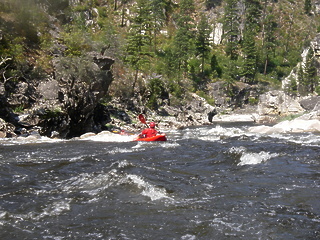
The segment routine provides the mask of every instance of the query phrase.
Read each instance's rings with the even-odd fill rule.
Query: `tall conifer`
[[[151,10],[150,5],[148,0],[138,0],[137,5],[133,12],[133,17],[132,19],[127,41],[127,46],[126,50],[127,56],[125,60],[135,70],[135,74],[132,88],[133,92],[138,79],[138,74],[145,66],[149,62],[149,58],[153,55],[150,50],[151,46],[151,38],[152,40],[151,31],[152,33],[151,26]]]
[[[194,44],[195,32],[194,34],[195,26],[193,16],[195,10],[194,1],[192,0],[181,0],[180,4],[180,8],[179,15],[177,21],[177,28],[176,33],[174,39],[174,54],[178,63],[178,69],[186,71],[187,69],[187,62],[190,57],[194,52],[194,48],[195,42]]]
[[[244,56],[244,60],[242,72],[245,82],[250,83],[255,83],[255,77],[257,70],[257,52],[255,38],[260,29],[260,25],[261,9],[260,1],[256,0],[246,0],[245,3],[246,10],[245,13],[245,24],[243,36],[242,50]]]
[[[201,72],[202,76],[204,74],[204,70],[205,60],[210,52],[211,48],[210,47],[210,35],[211,29],[208,22],[207,18],[204,13],[201,13],[200,17],[200,21],[198,25],[197,31],[196,44],[196,49],[197,53],[201,58]]]

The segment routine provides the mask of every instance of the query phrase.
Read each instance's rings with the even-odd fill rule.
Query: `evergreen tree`
[[[216,55],[212,55],[210,64],[211,66],[211,68],[212,74],[214,78],[216,77],[220,78],[222,74],[222,70],[220,66],[219,65]]]
[[[176,58],[175,62],[176,61],[178,65],[178,70],[187,71],[187,66],[188,60],[194,53],[194,44],[195,46],[194,40],[195,36],[194,32],[195,26],[192,16],[194,13],[195,9],[193,0],[181,0],[180,7],[179,16],[177,20],[177,28],[176,33],[174,37],[174,54]]]
[[[223,26],[224,36],[223,36],[226,42],[226,46],[225,50],[228,57],[229,56],[231,60],[235,60],[237,59],[239,54],[238,51],[239,42],[240,30],[240,18],[238,12],[237,5],[238,1],[236,0],[226,0],[225,12],[223,21],[224,25]]]
[[[121,14],[121,25],[123,28],[126,24],[125,25],[126,20],[126,16],[127,4],[129,1],[130,0],[120,0],[121,2],[122,7]],[[115,4],[115,9],[117,6],[116,7],[117,3],[115,3]]]
[[[244,78],[244,82],[251,84],[253,84],[255,80],[256,71],[257,65],[257,53],[255,43],[255,36],[253,32],[248,30],[244,34],[242,48],[244,56],[244,60],[242,70],[242,74],[241,74]]]
[[[275,17],[272,13],[269,13],[265,18],[263,24],[263,33],[262,54],[262,58],[264,67],[263,68],[263,72],[266,76],[271,56],[272,57],[275,53],[275,50],[277,45],[276,43],[276,39],[275,32],[278,26],[277,25]]]
[[[211,48],[210,47],[210,41],[209,41],[211,29],[208,22],[207,18],[203,12],[202,12],[200,16],[200,21],[198,25],[197,31],[196,44],[196,49],[197,55],[199,55],[201,59],[201,71],[202,77],[204,74],[204,70],[205,60],[210,52]]]
[[[304,71],[305,75],[304,74],[305,81],[304,81],[307,92],[312,93],[314,92],[316,85],[317,87],[316,80],[317,70],[315,64],[314,52],[312,48],[310,48],[307,55],[306,60]]]
[[[298,85],[297,89],[299,93],[299,94],[304,95],[306,91],[305,88],[305,83],[304,72],[301,62],[298,69],[297,78],[297,85]]]
[[[245,19],[245,25],[243,37],[242,48],[244,59],[243,67],[242,71],[242,75],[244,78],[245,82],[252,84],[255,80],[256,71],[257,67],[257,52],[256,48],[255,37],[260,29],[260,25],[261,9],[260,1],[256,0],[246,0],[245,3],[246,8]]]
[[[305,12],[306,14],[310,14],[310,12],[312,8],[312,4],[311,0],[305,0],[304,7]]]
[[[153,31],[154,51],[156,51],[157,47],[157,36],[160,31],[164,25],[165,23],[166,18],[165,14],[165,10],[164,10],[166,5],[165,0],[151,0],[150,4],[152,17]]]
[[[126,61],[135,71],[134,79],[132,89],[133,92],[138,79],[138,75],[139,71],[143,70],[146,64],[149,63],[149,59],[152,55],[150,50],[151,46],[151,10],[150,5],[148,0],[138,0],[136,8],[134,10],[134,15],[132,19],[127,42],[127,46],[126,50],[127,54]]]

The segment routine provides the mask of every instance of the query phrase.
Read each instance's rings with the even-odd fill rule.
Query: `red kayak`
[[[167,139],[165,134],[160,134],[152,137],[144,138],[137,138],[132,141],[166,141]]]

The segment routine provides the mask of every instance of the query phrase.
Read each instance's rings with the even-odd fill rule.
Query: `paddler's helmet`
[[[150,122],[149,126],[151,127],[149,128],[155,128],[156,125],[155,122]]]

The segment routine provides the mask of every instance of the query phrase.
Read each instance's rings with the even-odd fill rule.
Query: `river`
[[[110,135],[95,136],[83,140],[21,139],[0,139],[0,240],[24,239],[53,239],[57,240],[72,239],[174,239],[189,240],[204,239],[320,239],[320,135],[310,133],[265,135],[248,132],[249,124],[220,124],[189,128],[181,130],[167,131],[168,142],[132,142],[132,136]]]

